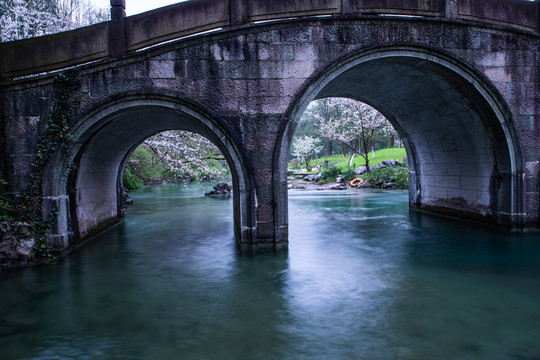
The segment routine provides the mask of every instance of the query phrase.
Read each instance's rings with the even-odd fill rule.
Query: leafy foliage
[[[128,161],[124,175],[124,187],[129,188],[138,184],[151,184],[169,182],[210,180],[222,177],[228,172],[223,156],[217,147],[207,139],[195,133],[175,130],[163,132],[150,137],[135,150]],[[131,176],[139,180],[135,182]]]
[[[358,175],[354,172],[354,169],[351,169],[349,168],[341,173],[342,176],[345,181],[350,181],[356,178],[357,178]]]
[[[43,206],[42,188],[44,171],[50,159],[55,152],[61,151],[67,159],[71,158],[71,146],[76,140],[70,133],[69,122],[73,112],[79,103],[79,97],[73,95],[80,87],[79,70],[75,68],[57,75],[54,80],[55,98],[55,103],[43,134],[39,140],[35,160],[32,165],[33,171],[29,188],[16,195],[14,199],[0,199],[0,217],[6,220],[15,220],[25,222],[31,225],[37,254],[40,261],[51,262],[57,259],[51,254],[48,242],[48,234],[53,225],[59,210],[55,208],[47,213]],[[68,164],[68,172],[72,169],[72,165]],[[66,179],[68,174],[63,174]]]
[[[319,179],[319,183],[323,184],[329,182],[335,181],[338,176],[341,175],[341,170],[335,166],[331,166],[331,167],[324,169],[321,173],[321,178]]]
[[[320,125],[319,129],[321,136],[325,137],[331,140],[337,141],[350,150],[352,155],[349,163],[349,167],[355,153],[364,157],[366,164],[369,164],[369,151],[374,148],[376,136],[382,133],[390,133],[395,132],[393,128],[386,118],[379,112],[367,104],[355,100],[344,98],[330,98],[325,100],[328,104],[328,111],[322,114],[315,115],[320,119]]]
[[[388,166],[378,169],[374,169],[371,173],[367,173],[362,176],[363,180],[368,180],[371,186],[379,188],[383,188],[387,184],[391,183],[393,189],[408,189],[408,167],[404,166]]]
[[[144,183],[138,176],[134,175],[130,167],[126,167],[124,171],[123,178],[123,183],[124,187],[128,190],[132,190],[140,188],[144,185]]]

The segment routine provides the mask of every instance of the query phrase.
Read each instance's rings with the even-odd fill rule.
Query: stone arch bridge
[[[288,241],[287,163],[290,144],[299,117],[311,100],[329,96],[349,97],[363,101],[382,111],[392,121],[405,143],[410,161],[410,204],[412,208],[515,227],[538,227],[539,221],[540,123],[539,3],[519,0],[490,0],[489,5],[473,0],[248,0],[193,0],[125,18],[125,0],[111,0],[112,21],[54,35],[0,44],[1,73],[0,128],[0,177],[8,182],[0,190],[7,196],[21,190],[29,183],[38,140],[44,130],[54,99],[52,80],[56,72],[78,65],[82,82],[80,91],[81,101],[71,121],[71,130],[78,140],[69,159],[59,152],[48,163],[42,190],[45,208],[60,209],[50,242],[55,250],[63,250],[122,219],[121,174],[128,155],[145,138],[162,130],[179,129],[195,131],[209,138],[223,151],[233,172],[235,229],[241,245],[279,245]],[[67,182],[64,178],[65,168],[72,160],[78,166]]]

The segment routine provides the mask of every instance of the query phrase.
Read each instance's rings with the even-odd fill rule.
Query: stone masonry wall
[[[192,101],[213,116],[242,153],[248,177],[252,180],[256,213],[256,242],[274,243],[287,240],[287,213],[276,214],[277,204],[286,204],[286,192],[279,188],[279,174],[280,142],[288,128],[297,120],[292,115],[306,91],[337,64],[345,63],[353,55],[379,48],[415,47],[442,54],[474,70],[499,98],[509,122],[499,125],[491,119],[483,119],[487,135],[490,127],[500,127],[506,131],[518,147],[509,150],[523,165],[515,175],[524,181],[525,189],[513,195],[523,197],[523,207],[528,225],[538,224],[540,155],[539,78],[539,38],[533,34],[434,20],[408,19],[370,19],[359,20],[302,20],[254,26],[165,45],[107,63],[85,66],[82,73],[82,100],[73,124],[76,129],[103,102],[117,101],[120,105],[127,94],[169,94]],[[50,109],[52,89],[47,80],[4,86],[3,115],[4,140],[7,152],[6,175],[11,190],[22,188],[29,174],[37,139]],[[449,76],[434,71],[432,76]]]

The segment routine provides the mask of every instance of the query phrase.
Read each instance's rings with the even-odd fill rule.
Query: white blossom
[[[149,138],[140,145],[151,151],[158,160],[164,163],[177,180],[185,180],[213,179],[223,176],[226,171],[225,168],[215,166],[216,161],[224,160],[222,155],[218,148],[211,142],[203,136],[191,132],[174,130],[159,133]],[[129,160],[130,165],[136,165],[136,160]]]
[[[109,19],[109,10],[104,8],[98,8],[87,0],[56,0],[52,1],[50,7],[46,9],[44,6],[40,7],[33,2],[22,0],[11,0],[9,1],[3,1],[0,5],[0,24],[2,41],[9,41],[51,34],[93,24],[101,21],[105,21]]]
[[[309,162],[313,156],[317,156],[315,155],[322,150],[323,146],[319,144],[319,140],[309,136],[302,136],[304,137],[295,138],[293,142],[292,147],[291,153],[295,156],[301,158],[302,162],[306,162],[306,167],[309,168]]]
[[[320,127],[319,128],[320,135],[334,141],[338,141],[350,149],[352,153],[349,165],[349,167],[355,154],[359,154],[363,156],[366,161],[366,165],[369,166],[368,152],[373,149],[376,135],[381,133],[388,134],[395,134],[395,130],[387,119],[378,111],[372,107],[362,102],[346,98],[329,98],[318,101],[325,101],[324,106],[320,107],[325,111],[314,112],[314,116],[319,120]],[[355,144],[357,140],[360,148],[357,152]]]

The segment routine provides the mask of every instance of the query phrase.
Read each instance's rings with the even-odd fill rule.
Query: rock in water
[[[207,193],[205,193],[205,196],[223,196],[230,195],[232,191],[232,187],[226,183],[219,183],[213,187],[213,190]]]

